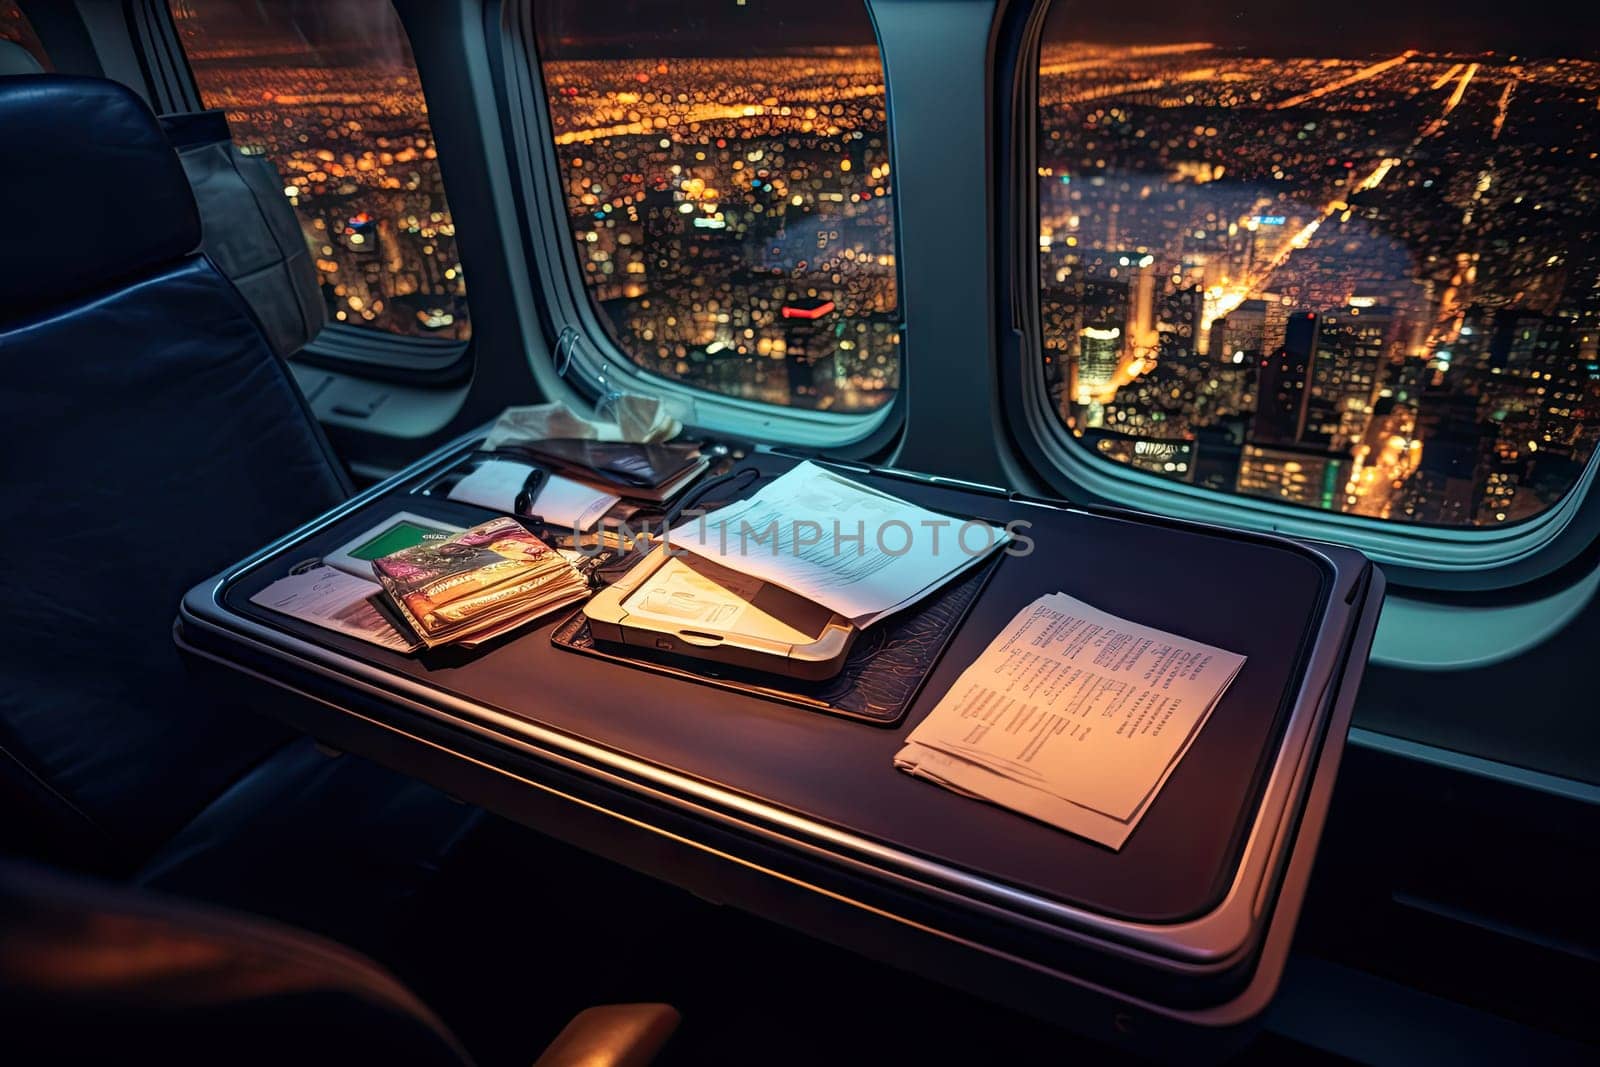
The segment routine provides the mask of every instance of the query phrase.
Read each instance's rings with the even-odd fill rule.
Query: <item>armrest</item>
[[[650,1063],[677,1028],[681,1017],[677,1010],[666,1004],[642,1003],[598,1006],[581,1011],[557,1036],[533,1067],[644,1067]]]

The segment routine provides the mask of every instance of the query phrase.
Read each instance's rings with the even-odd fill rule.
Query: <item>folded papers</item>
[[[378,584],[327,566],[319,566],[281,578],[251,597],[252,602],[275,611],[399,652],[411,652],[420,647],[420,642],[401,634],[382,612],[378,603],[384,592]]]
[[[476,645],[505,633],[555,609],[574,603],[588,593],[587,581],[570,561],[512,519],[504,516],[444,538],[434,539],[373,561],[374,574],[405,625],[428,648],[449,644]]]
[[[977,520],[963,520],[931,511],[804,461],[749,496],[671,529],[669,542],[743,574],[777,585],[842,615],[863,629],[924,599],[959,574],[976,566],[1012,539],[1009,530]]]
[[[1245,661],[1244,656],[1115,617],[1063,593],[1044,595],[1022,609],[910,734],[893,762],[901,769],[955,791],[1011,809],[1118,850],[1126,842]]]

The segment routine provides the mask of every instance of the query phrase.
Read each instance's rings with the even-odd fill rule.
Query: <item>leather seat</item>
[[[288,913],[310,922],[318,900],[344,889],[359,900],[364,869],[424,878],[477,813],[426,787],[350,757],[331,760],[310,743],[240,709],[215,705],[192,687],[170,638],[175,607],[187,588],[345,499],[350,485],[285,364],[271,352],[245,302],[208,260],[198,254],[200,223],[185,172],[146,105],[112,81],[51,75],[0,78],[1,199],[8,207],[0,269],[0,413],[7,433],[0,455],[0,677],[0,842],[74,866],[126,876],[160,854],[147,879],[181,890],[190,874],[214,900],[242,892],[257,907],[275,886]],[[308,880],[297,854],[343,861]]]
[[[386,1063],[417,1065],[470,1064],[469,1054],[442,1021],[392,974],[344,947],[296,929],[154,893],[107,886],[0,860],[0,1023],[9,1063],[92,1064],[148,1060],[170,1065],[246,1065]],[[588,1009],[572,1019],[534,1067],[640,1067],[651,1062],[679,1024],[678,1012],[665,1004],[622,1004]],[[529,1034],[530,1051],[542,1035]]]

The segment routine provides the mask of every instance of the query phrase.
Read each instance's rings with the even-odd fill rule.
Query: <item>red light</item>
[[[805,307],[783,306],[781,310],[782,317],[786,319],[796,318],[798,319],[815,320],[835,310],[835,303],[830,300],[825,300],[813,307]]]

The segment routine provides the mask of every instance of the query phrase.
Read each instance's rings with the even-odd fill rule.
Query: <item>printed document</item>
[[[965,520],[936,513],[857,483],[807,461],[766,485],[747,500],[735,502],[671,530],[669,540],[673,550],[687,549],[737,571],[773,583],[836,612],[863,628],[919,600],[947,581],[981,561],[1009,540],[1008,530],[977,520]]]
[[[279,579],[251,597],[253,603],[398,652],[412,652],[419,646],[396,630],[375,606],[373,598],[382,595],[381,586],[328,566],[320,566]]]
[[[960,792],[1012,809],[1115,849],[1122,847],[1244,663],[1243,656],[1110,615],[1062,592],[1042,596],[1020,611],[909,736],[894,762],[903,770]]]

